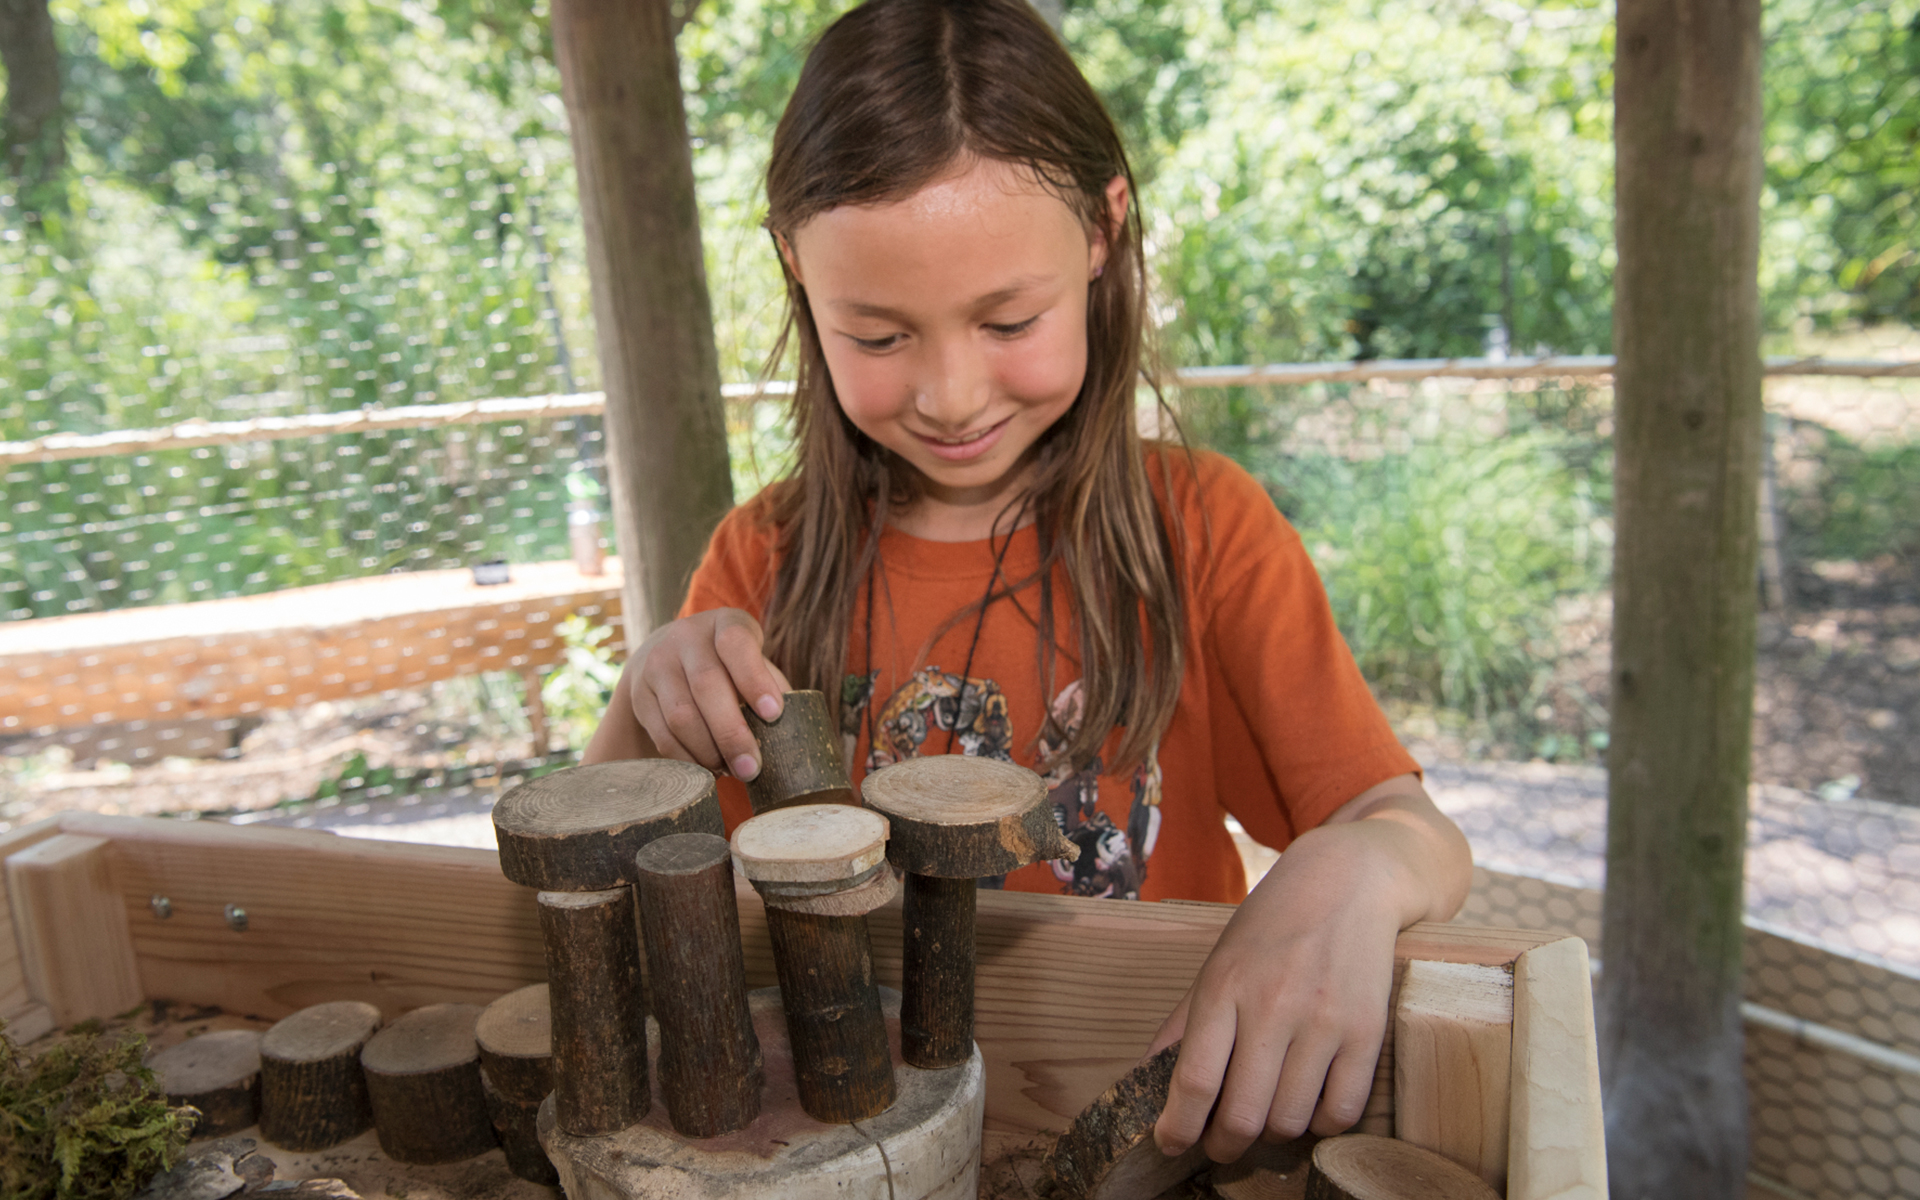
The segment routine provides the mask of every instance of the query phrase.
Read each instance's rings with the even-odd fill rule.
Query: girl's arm
[[[1167,1106],[1154,1131],[1161,1150],[1176,1155],[1200,1140],[1213,1161],[1233,1162],[1257,1139],[1288,1141],[1309,1130],[1325,1136],[1347,1129],[1359,1119],[1369,1096],[1387,1019],[1395,936],[1410,923],[1451,919],[1464,901],[1471,882],[1471,853],[1463,834],[1433,804],[1415,775],[1404,775],[1369,788],[1291,844],[1230,920],[1192,986],[1156,1036],[1152,1050],[1183,1040]]]

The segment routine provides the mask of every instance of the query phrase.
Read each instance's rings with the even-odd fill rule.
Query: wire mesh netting
[[[608,541],[587,266],[559,88],[540,6],[227,1],[199,4],[53,3],[70,116],[54,165],[14,170],[0,199],[0,829],[65,808],[219,816],[488,845],[483,815],[503,784],[575,754],[594,725],[623,650],[617,565],[594,566]],[[1756,1170],[1808,1196],[1920,1193],[1920,993],[1920,312],[1910,134],[1920,85],[1912,3],[1771,4],[1764,294],[1770,355],[1880,363],[1892,375],[1769,377],[1748,902],[1750,1003],[1819,1027],[1751,1026]],[[1135,148],[1167,356],[1178,366],[1468,355],[1499,376],[1521,355],[1600,356],[1610,343],[1610,23],[1602,5],[1448,7],[1400,0],[1319,0],[1306,6],[1068,2],[1064,34]],[[1291,384],[1173,387],[1184,429],[1253,470],[1308,541],[1354,654],[1485,866],[1465,917],[1596,936],[1603,871],[1612,461],[1610,381],[1591,364],[1514,378],[1439,378],[1431,367]],[[765,239],[755,176],[805,43],[836,7],[763,2],[692,6],[680,42],[723,372],[754,379],[778,329],[778,273]],[[737,495],[750,495],[786,461],[779,402],[738,397],[727,408]]]

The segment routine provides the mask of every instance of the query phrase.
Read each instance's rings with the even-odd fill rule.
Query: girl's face
[[[784,247],[789,266],[804,287],[840,404],[855,427],[911,464],[921,477],[924,498],[900,520],[907,532],[940,540],[970,540],[990,535],[994,518],[1025,480],[1037,439],[1071,408],[1086,373],[1088,286],[1107,260],[1107,241],[1022,168],[991,160],[978,160],[898,202],[830,209],[799,226]],[[1117,177],[1107,190],[1116,229],[1127,205],[1125,179]]]

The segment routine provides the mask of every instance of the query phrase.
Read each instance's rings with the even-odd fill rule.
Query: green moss
[[[175,1161],[187,1141],[195,1110],[169,1107],[151,1071],[141,1064],[146,1040],[131,1031],[113,1039],[97,1031],[83,1031],[31,1059],[7,1036],[0,1022],[0,1200],[127,1200]]]

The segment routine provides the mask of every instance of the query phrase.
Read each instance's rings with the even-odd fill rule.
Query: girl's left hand
[[[1257,1139],[1286,1142],[1310,1130],[1323,1136],[1341,1132],[1360,1120],[1371,1090],[1387,1017],[1396,934],[1415,920],[1449,918],[1462,902],[1470,876],[1471,856],[1456,826],[1435,808],[1413,776],[1368,789],[1319,828],[1296,839],[1231,919],[1189,991],[1164,1024],[1149,1052],[1183,1041],[1167,1105],[1154,1131],[1162,1152],[1176,1155],[1201,1140],[1209,1159],[1233,1162]]]

